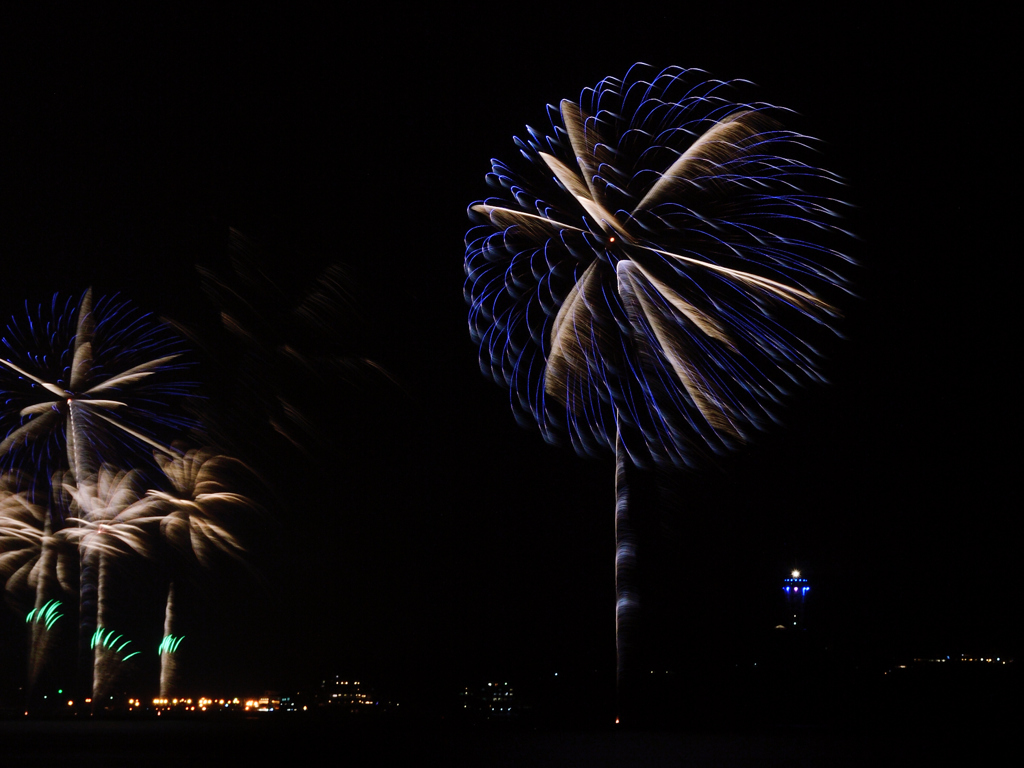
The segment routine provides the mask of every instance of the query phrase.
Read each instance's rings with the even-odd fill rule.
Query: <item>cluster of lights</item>
[[[280,700],[267,697],[262,697],[259,699],[248,699],[245,701],[244,708],[246,712],[256,711],[261,712],[271,712],[280,708]]]
[[[513,691],[507,682],[502,683],[488,682],[481,692],[482,704],[492,712],[512,712],[509,699],[513,697]],[[471,691],[470,687],[464,687],[463,696],[476,698]],[[465,703],[462,708],[469,709],[471,704]]]
[[[809,589],[806,578],[801,578],[799,570],[794,569],[791,573],[791,578],[784,579],[784,583],[788,586],[784,586],[784,591],[788,594],[804,596]]]
[[[153,701],[154,706],[163,707],[168,707],[172,706],[177,707],[183,707],[187,708],[193,704],[193,700],[190,698],[175,698],[171,699],[165,698],[154,698]]]
[[[488,683],[488,687],[500,688],[504,687],[505,690],[496,690],[491,693],[491,702],[490,711],[495,712],[512,712],[512,706],[495,706],[495,704],[503,704],[508,705],[510,702],[506,700],[513,695],[512,690],[507,682],[503,684]]]
[[[955,660],[963,662],[986,663],[1005,665],[1013,662],[1013,659],[1003,659],[1000,657],[968,657],[962,654],[958,659],[953,659],[949,656],[942,658],[913,658],[914,664],[927,663],[943,663]],[[908,665],[903,664],[895,666],[895,669],[907,669]],[[883,674],[887,675],[894,670],[889,670]]]
[[[247,712],[273,712],[282,708],[282,700],[268,697],[241,699],[237,697],[216,699],[204,696],[197,699],[186,697],[171,698],[157,697],[151,700],[151,705],[158,715],[171,710],[182,712],[206,712],[216,708],[240,708]],[[130,697],[126,701],[129,712],[149,708],[138,698]],[[376,702],[368,700],[360,700],[351,703],[375,704]],[[74,707],[76,703],[72,698],[66,701],[67,707]],[[298,711],[299,708],[292,705],[283,708],[289,711]],[[81,702],[88,706],[92,702],[92,698],[84,698]],[[361,699],[365,699],[365,694],[353,694]],[[301,711],[308,711],[309,707],[303,704]],[[56,693],[60,695],[65,692],[59,688]],[[27,717],[31,714],[26,711],[23,715]]]
[[[265,713],[280,711],[309,711],[309,706],[299,705],[290,697],[278,697],[267,694],[261,697],[243,698],[216,698],[205,696],[194,698],[186,696],[170,697],[159,696],[143,702],[140,698],[129,697],[122,699],[128,711],[155,711],[156,715],[172,713],[207,712],[228,709],[250,713],[260,712]],[[372,699],[372,694],[359,689],[360,681],[343,681],[336,679],[333,685],[347,687],[344,691],[334,692],[323,704],[349,704],[376,705],[382,703]],[[101,629],[94,634],[95,646],[116,649],[124,642],[120,636],[110,637],[114,633]],[[489,683],[493,704],[510,703],[501,699],[512,695],[507,683]],[[57,689],[56,693],[62,703],[72,708],[77,704],[90,704],[92,699],[77,700],[65,699],[63,689]],[[500,690],[503,684],[506,691]],[[110,696],[112,704],[115,697]]]
[[[201,697],[196,700],[189,698],[165,698],[159,697],[152,700],[153,706],[158,710],[175,708],[187,711],[196,711],[197,707],[201,711],[207,711],[211,706],[228,707],[241,705],[241,700],[236,697],[232,699],[214,699],[207,697]],[[139,707],[139,702],[136,698],[135,705]],[[129,699],[130,705],[133,700]]]
[[[280,700],[267,697],[242,699],[238,698],[222,698],[216,699],[204,696],[197,699],[189,698],[167,698],[159,697],[152,700],[153,706],[157,711],[174,709],[191,712],[196,711],[205,712],[213,708],[220,708],[241,707],[246,712],[258,711],[263,712],[270,712],[279,709],[281,704]],[[140,701],[136,699],[128,699],[129,705],[140,706]],[[309,709],[304,706],[303,711]]]
[[[339,692],[331,693],[327,704],[336,704],[338,703],[372,705],[376,703],[364,693],[352,691]],[[334,686],[360,686],[360,681],[342,681],[335,679]]]

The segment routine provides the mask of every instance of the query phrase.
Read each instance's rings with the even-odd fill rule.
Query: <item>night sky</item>
[[[290,690],[327,674],[359,675],[400,687],[597,669],[613,676],[613,459],[582,459],[515,424],[506,392],[482,377],[467,329],[462,267],[467,205],[488,195],[484,180],[491,157],[511,158],[524,124],[546,127],[544,107],[641,61],[701,68],[716,77],[753,79],[759,98],[794,109],[824,145],[823,165],[847,178],[856,292],[824,368],[833,385],[798,392],[779,427],[736,455],[651,479],[653,501],[643,510],[649,631],[658,663],[678,670],[698,653],[739,654],[776,618],[782,578],[797,566],[812,580],[815,622],[832,641],[866,657],[972,653],[1013,656],[1019,649],[1014,476],[1016,406],[1011,411],[1007,303],[1013,131],[997,46],[971,20],[876,23],[866,15],[792,19],[777,14],[653,9],[640,2],[613,19],[593,10],[574,16],[507,4],[447,17],[426,8],[410,15],[377,8],[324,17],[262,14],[94,16],[80,9],[48,19],[2,19],[0,313],[5,319],[57,293],[120,292],[148,311],[200,329],[217,327],[195,265],[223,270],[232,227],[261,244],[284,298],[333,262],[345,266],[353,302],[336,347],[379,363],[390,377],[320,379],[303,385],[302,406],[321,432],[305,456],[280,441],[248,442],[245,449],[266,480],[271,516],[252,536],[256,580],[226,570],[191,587],[192,681],[200,685]],[[0,652],[15,653],[20,619],[4,608]],[[223,375],[207,387],[210,407],[233,413]]]

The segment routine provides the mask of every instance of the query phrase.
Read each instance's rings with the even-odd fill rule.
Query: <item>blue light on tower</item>
[[[792,628],[804,628],[804,604],[810,588],[807,578],[802,578],[799,570],[793,570],[790,578],[785,578],[783,588],[792,618]]]

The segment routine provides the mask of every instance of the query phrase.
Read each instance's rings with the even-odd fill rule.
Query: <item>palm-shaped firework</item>
[[[105,461],[121,463],[140,455],[147,457],[152,449],[168,450],[154,435],[161,430],[179,430],[189,424],[173,409],[166,408],[166,398],[188,394],[191,386],[167,374],[183,368],[181,342],[151,317],[118,299],[100,299],[94,307],[90,288],[76,305],[55,295],[49,306],[27,311],[27,320],[11,320],[0,343],[0,386],[6,398],[0,409],[0,424],[7,428],[6,436],[0,443],[0,459],[9,464],[42,461],[51,471],[60,468],[61,453],[66,451],[68,466],[78,479],[92,474]]]
[[[160,533],[177,554],[204,567],[211,567],[218,556],[224,555],[242,561],[245,550],[237,535],[237,513],[255,508],[246,496],[228,490],[225,474],[242,468],[239,461],[204,450],[191,450],[172,459],[158,453],[155,457],[174,490],[170,493],[156,490],[148,490],[147,497],[152,511],[160,516]],[[173,570],[165,604],[164,636],[159,649],[161,658],[160,695],[166,699],[174,687],[177,668],[176,652],[183,638],[176,633],[175,574]]]
[[[174,553],[208,566],[216,551],[241,559],[235,512],[253,504],[226,486],[241,463],[212,453],[169,446],[169,440],[195,425],[172,401],[189,393],[194,385],[181,379],[183,345],[160,321],[115,298],[94,301],[89,290],[77,301],[55,297],[50,304],[27,310],[27,319],[11,320],[0,342],[0,436],[0,465],[5,471],[0,480],[0,571],[10,594],[36,593],[27,620],[31,626],[30,683],[36,679],[64,611],[61,593],[77,591],[82,670],[89,673],[93,702],[99,702],[126,660],[139,653],[115,628],[116,579],[130,560]],[[172,656],[182,641],[174,631],[174,580],[170,583],[165,610],[165,636],[161,646],[161,687],[166,691],[173,676]],[[17,472],[27,466],[54,471],[53,480],[44,491]],[[171,547],[157,547],[161,534]]]
[[[818,293],[844,285],[834,269],[845,257],[820,243],[835,234],[831,175],[799,160],[812,140],[781,127],[776,117],[784,111],[763,103],[737,103],[731,94],[742,84],[705,81],[694,71],[672,67],[654,75],[645,65],[634,65],[623,79],[607,78],[579,98],[548,109],[553,131],[549,136],[530,128],[516,143],[527,162],[519,171],[495,159],[487,181],[502,194],[471,206],[465,264],[471,335],[479,344],[483,372],[511,388],[514,411],[535,421],[546,439],[555,442],[565,433],[580,454],[609,446],[616,453],[616,632],[620,683],[625,659],[625,631],[637,606],[631,577],[634,561],[626,479],[628,466],[687,466],[700,452],[719,452],[741,443],[773,419],[773,410],[793,382],[820,378],[812,339],[837,313]]]
[[[67,518],[69,525],[57,534],[78,546],[81,560],[80,573],[80,628],[83,639],[88,637],[92,654],[92,695],[95,703],[108,691],[116,673],[116,663],[127,658],[124,641],[118,641],[112,629],[111,572],[113,566],[126,556],[133,555],[149,558],[154,554],[154,542],[160,520],[141,491],[141,475],[137,470],[123,471],[104,465],[97,473],[75,484],[65,484],[65,491],[73,497],[77,516]]]
[[[26,309],[25,317],[10,320],[0,341],[0,426],[5,437],[0,443],[0,464],[7,468],[27,467],[57,476],[45,494],[25,482],[16,482],[11,491],[29,498],[47,496],[47,504],[36,507],[40,539],[32,572],[36,603],[31,612],[30,684],[36,679],[53,642],[53,614],[43,610],[56,599],[57,582],[71,592],[76,559],[82,565],[80,602],[79,621],[84,633],[94,623],[101,551],[114,534],[94,535],[93,528],[102,525],[88,488],[78,488],[80,481],[99,487],[92,477],[104,461],[125,465],[149,461],[153,447],[168,452],[162,440],[192,425],[167,403],[190,392],[192,385],[181,380],[183,343],[152,317],[116,297],[93,300],[92,290],[86,290],[78,301],[55,296],[48,304]],[[73,532],[65,528],[64,503],[75,494],[81,518]],[[99,651],[91,652],[94,690],[104,675],[96,674],[105,658],[102,641]],[[74,544],[83,544],[77,558],[73,556]]]
[[[35,588],[45,567],[45,543],[48,536],[48,516],[45,508],[34,503],[28,492],[15,490],[17,482],[4,477],[0,493],[0,574],[5,580],[8,593],[14,595]]]
[[[76,580],[75,549],[53,532],[53,516],[49,508],[33,502],[31,491],[21,489],[27,484],[5,475],[0,482],[0,576],[6,580],[6,592],[15,598],[20,593],[33,593],[33,607],[26,618],[31,627],[28,675],[29,687],[34,684],[48,658],[53,642],[53,631],[57,622],[64,614],[60,598],[74,591]],[[60,498],[51,502],[59,506]]]

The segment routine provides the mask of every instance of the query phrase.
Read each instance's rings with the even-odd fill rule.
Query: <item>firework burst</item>
[[[513,408],[522,421],[536,422],[546,440],[558,443],[564,435],[582,455],[610,447],[616,454],[616,525],[617,637],[620,679],[625,656],[623,630],[637,607],[631,577],[635,556],[629,514],[627,477],[630,466],[689,466],[697,455],[730,450],[776,419],[775,411],[796,382],[822,379],[815,342],[839,315],[828,297],[846,290],[838,271],[848,259],[828,245],[838,234],[837,178],[805,161],[815,141],[781,126],[786,111],[764,103],[736,100],[748,83],[705,80],[699,71],[670,68],[658,73],[636,64],[622,79],[609,78],[548,110],[550,133],[529,129],[515,141],[524,161],[514,166],[494,159],[488,181],[501,195],[471,205],[465,260],[471,336],[478,343],[483,373],[511,389]]]
[[[130,555],[148,558],[154,556],[154,544],[160,520],[141,492],[141,474],[135,470],[125,472],[103,465],[98,473],[77,484],[65,484],[66,491],[72,496],[78,515],[67,519],[68,527],[61,530],[58,535],[77,545],[80,555],[80,629],[82,637],[91,637],[89,649],[92,653],[92,691],[95,702],[108,692],[117,672],[117,662],[124,660],[109,642],[113,603],[110,595],[113,585],[110,573],[117,562]],[[103,629],[107,634],[96,634]]]
[[[0,575],[5,579],[7,592],[14,595],[38,582],[38,574],[42,568],[40,561],[46,534],[46,510],[30,501],[26,493],[13,491],[6,485],[0,493]]]
[[[75,548],[53,532],[62,522],[63,499],[59,491],[48,508],[32,502],[33,484],[6,476],[0,484],[0,576],[5,577],[8,596],[16,600],[25,594],[34,593],[34,606],[28,613],[26,620],[30,625],[30,641],[28,682],[30,687],[34,684],[48,659],[54,642],[52,630],[57,620],[63,616],[59,611],[62,604],[56,597],[65,593],[72,594],[77,588]],[[31,490],[15,490],[25,485]]]
[[[173,458],[157,453],[155,458],[172,487],[172,492],[149,490],[146,499],[151,511],[160,515],[160,530],[163,538],[180,558],[206,568],[211,567],[219,555],[241,562],[244,560],[245,549],[238,537],[239,523],[238,514],[254,510],[254,503],[245,496],[228,489],[226,475],[248,470],[240,461],[207,450],[191,450]],[[164,640],[160,645],[161,665],[160,688],[162,697],[168,697],[174,688],[177,670],[176,652],[183,638],[176,636],[176,600],[175,579],[179,574],[173,568],[165,603]]]
[[[728,98],[739,84],[695,80],[695,72],[672,68],[645,82],[646,68],[638,64],[621,80],[609,78],[583,92],[579,101],[549,108],[552,136],[531,129],[515,142],[530,163],[518,171],[495,159],[487,181],[505,194],[470,206],[471,218],[482,223],[467,234],[466,270],[471,334],[480,346],[483,372],[512,389],[514,408],[538,423],[545,437],[554,442],[565,432],[581,454],[622,441],[632,460],[642,464],[689,464],[695,452],[732,447],[772,420],[775,408],[795,380],[820,379],[815,348],[806,339],[838,314],[818,292],[845,284],[834,269],[845,257],[819,244],[836,223],[834,199],[802,191],[802,186],[838,186],[835,177],[798,159],[814,140],[780,127],[781,110],[763,103],[736,103]]]
[[[101,702],[128,660],[138,654],[114,628],[127,616],[118,600],[129,563],[164,558],[172,575],[167,592],[164,641],[160,646],[162,691],[169,687],[182,637],[174,630],[175,581],[184,566],[210,567],[221,554],[239,562],[244,559],[239,512],[257,507],[227,485],[250,471],[242,463],[206,450],[189,450],[166,441],[197,425],[174,408],[195,386],[181,379],[183,345],[162,323],[117,298],[94,300],[88,289],[77,302],[55,296],[48,305],[26,310],[27,319],[9,322],[0,344],[0,426],[7,431],[0,448],[0,572],[9,599],[26,613],[31,634],[29,684],[34,682],[66,614],[64,595],[77,593],[80,663],[94,702]],[[31,466],[54,471],[49,486],[37,485],[19,470]]]
[[[57,470],[66,454],[68,466],[78,479],[93,473],[104,462],[122,463],[148,457],[152,449],[167,450],[156,436],[161,433],[174,433],[192,425],[167,406],[167,399],[187,395],[193,385],[178,380],[176,373],[184,369],[182,344],[161,323],[122,300],[102,298],[94,305],[91,290],[87,290],[78,303],[55,295],[49,304],[32,310],[26,302],[26,319],[10,321],[0,342],[0,386],[5,396],[0,408],[0,424],[8,425],[6,436],[0,444],[0,457],[9,466],[21,462]]]

